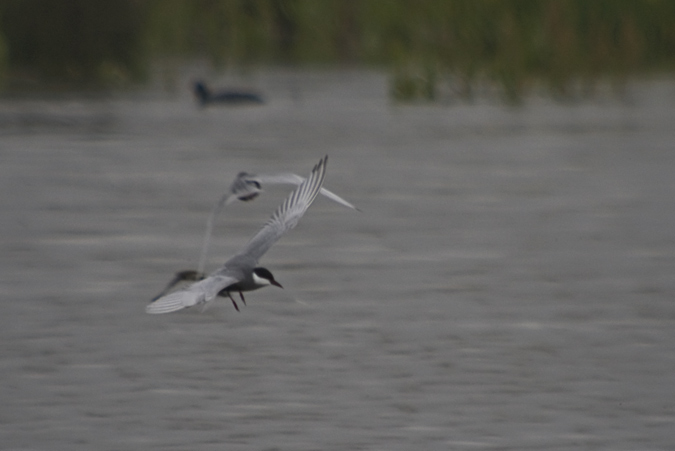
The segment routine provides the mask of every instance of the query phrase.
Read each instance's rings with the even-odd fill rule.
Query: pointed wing
[[[151,303],[162,297],[170,291],[175,286],[181,282],[186,281],[198,281],[204,279],[204,273],[192,270],[185,270],[176,273],[172,279],[160,293],[153,298],[152,297]]]
[[[280,174],[276,174],[249,176],[251,181],[252,180],[258,181],[261,185],[268,184],[289,184],[300,185],[305,179],[297,174],[289,173],[284,173]],[[359,209],[349,202],[332,192],[322,187],[319,193],[326,197],[342,205],[355,210],[360,211]]]
[[[205,303],[214,299],[220,290],[234,283],[238,282],[240,278],[221,270],[205,279],[191,285],[184,290],[177,291],[166,295],[147,305],[146,312],[150,314],[161,314],[173,312],[196,305]]]
[[[301,218],[317,196],[323,183],[325,175],[327,160],[327,155],[314,167],[308,178],[301,183],[277,209],[270,219],[265,225],[249,242],[242,251],[232,259],[245,258],[257,262],[274,243],[287,231],[295,227]]]
[[[256,175],[244,172],[240,172],[230,186],[229,192],[224,194],[213,208],[207,220],[203,243],[198,266],[198,272],[204,273],[214,224],[217,217],[222,211],[224,207],[237,200],[249,201],[254,199],[262,190],[262,184],[290,184],[298,186],[306,179],[294,173],[286,173],[270,175]],[[319,192],[330,199],[347,207],[358,211],[362,211],[339,196],[328,190],[322,187]]]

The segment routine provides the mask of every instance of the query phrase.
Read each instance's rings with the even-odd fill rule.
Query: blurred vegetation
[[[0,78],[18,81],[29,79],[81,84],[121,85],[142,80],[154,59],[206,57],[218,68],[247,65],[366,65],[385,68],[391,72],[391,92],[396,99],[437,99],[442,91],[470,99],[480,86],[497,86],[507,99],[516,100],[531,89],[544,86],[558,97],[590,92],[600,80],[620,83],[629,77],[654,73],[671,73],[675,68],[675,2],[671,0],[224,0],[5,0],[0,5]]]
[[[0,33],[3,37],[6,48],[4,70],[5,75],[21,84],[33,85],[39,82],[52,82],[84,85],[105,83],[112,84],[142,77],[144,64],[142,31],[145,19],[136,1],[79,0],[52,1],[48,0],[3,0],[0,4]]]

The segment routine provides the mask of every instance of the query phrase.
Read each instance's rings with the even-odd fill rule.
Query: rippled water
[[[81,450],[144,449],[169,450],[422,450],[529,449],[668,450],[675,444],[675,84],[663,82],[632,86],[627,101],[606,100],[565,105],[534,99],[518,110],[487,102],[439,106],[396,106],[388,102],[384,76],[359,71],[293,74],[281,72],[258,75],[255,82],[270,100],[265,106],[198,110],[187,92],[170,98],[150,92],[130,97],[99,99],[3,100],[0,104],[1,203],[0,444],[10,450]],[[262,259],[286,289],[269,288],[250,293],[240,314],[223,300],[205,312],[190,311],[160,316],[145,315],[144,306],[179,269],[196,268],[206,216],[237,172],[307,171],[325,154],[330,155],[326,186],[361,207],[361,214],[320,198],[297,226]],[[243,246],[285,196],[289,188],[269,187],[258,201],[229,208],[215,230],[210,269]]]

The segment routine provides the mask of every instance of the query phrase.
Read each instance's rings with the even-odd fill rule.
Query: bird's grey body
[[[276,241],[287,231],[294,228],[319,193],[325,176],[327,157],[324,157],[314,168],[311,173],[283,202],[264,226],[248,243],[243,250],[229,260],[219,269],[206,278],[194,283],[187,288],[161,297],[146,307],[147,313],[168,313],[196,305],[208,303],[221,293],[229,295],[231,291],[249,291],[268,285],[279,285],[268,270],[256,267],[259,260]]]

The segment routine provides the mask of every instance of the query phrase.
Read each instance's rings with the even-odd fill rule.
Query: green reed
[[[0,71],[10,75],[19,68],[48,77],[88,82],[132,81],[142,79],[150,62],[161,57],[206,57],[217,67],[249,65],[362,65],[384,68],[391,72],[391,94],[399,100],[436,99],[443,92],[469,98],[482,86],[497,86],[507,99],[516,100],[534,88],[544,86],[557,97],[591,91],[598,80],[620,83],[630,77],[654,73],[671,73],[675,67],[675,2],[671,0],[226,0],[72,0],[63,3],[50,0],[5,0],[0,6],[0,51]]]

